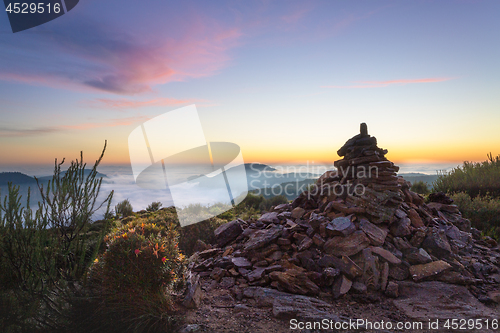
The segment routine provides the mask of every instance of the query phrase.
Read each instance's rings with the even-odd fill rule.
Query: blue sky
[[[360,122],[367,122],[370,133],[376,136],[381,147],[389,149],[389,158],[398,162],[441,162],[485,159],[488,152],[499,153],[500,87],[500,3],[496,1],[229,1],[109,1],[82,0],[71,12],[55,20],[35,28],[14,34],[10,31],[6,13],[0,17],[0,165],[51,164],[55,157],[76,158],[82,149],[91,160],[99,154],[105,140],[109,140],[105,164],[129,163],[127,139],[132,130],[148,119],[186,105],[196,103],[207,141],[229,141],[240,145],[245,162],[300,163],[313,160],[329,163],[338,158],[334,152],[349,138],[357,133]]]

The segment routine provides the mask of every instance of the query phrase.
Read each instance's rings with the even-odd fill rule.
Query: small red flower
[[[140,251],[141,250],[137,249],[134,251],[136,255],[137,257],[138,255],[140,252]]]
[[[163,257],[162,260],[163,264],[164,263],[168,260],[166,257]]]

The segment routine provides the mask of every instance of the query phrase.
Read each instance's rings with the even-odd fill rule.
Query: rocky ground
[[[376,139],[368,134],[366,125],[362,124],[359,134],[349,140],[338,152],[342,159],[335,162],[337,170],[325,173],[316,184],[289,204],[278,205],[257,220],[236,220],[223,225],[215,231],[216,244],[197,244],[200,250],[189,260],[191,274],[183,306],[194,309],[188,312],[185,325],[179,331],[230,332],[287,332],[296,327],[291,320],[328,323],[344,332],[355,331],[405,332],[498,331],[500,292],[500,249],[495,240],[482,236],[461,214],[456,205],[443,193],[431,194],[426,202],[423,197],[411,191],[409,183],[397,176],[398,167],[385,158],[387,150],[378,148]],[[397,322],[410,324],[420,322],[423,328],[397,329]],[[345,325],[357,320],[367,320],[364,326]]]
[[[434,281],[417,283],[405,282],[397,299],[388,298],[381,294],[375,293],[368,295],[347,295],[335,301],[328,297],[315,298],[282,293],[285,295],[278,294],[274,291],[258,290],[262,287],[257,287],[258,297],[245,297],[239,301],[229,289],[223,288],[207,279],[202,284],[203,298],[197,309],[187,309],[183,313],[184,319],[175,332],[253,333],[258,332],[272,333],[291,332],[334,332],[338,330],[291,329],[291,319],[298,319],[304,321],[320,321],[324,319],[344,321],[363,319],[372,322],[385,322],[386,329],[366,329],[362,327],[354,329],[339,329],[340,332],[465,332],[499,332],[500,329],[486,329],[486,320],[499,319],[500,307],[493,303],[487,306],[479,302],[468,292],[467,288]],[[483,327],[475,330],[471,329],[453,330],[445,328],[446,320],[455,318],[481,319]],[[425,329],[387,329],[387,322],[389,321],[395,328],[398,322],[415,324],[421,322]],[[437,329],[428,329],[430,319],[434,324],[437,318],[439,325]]]

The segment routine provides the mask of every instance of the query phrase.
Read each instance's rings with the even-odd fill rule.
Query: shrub
[[[411,187],[411,190],[416,193],[424,195],[426,195],[430,193],[430,191],[429,187],[427,183],[423,181],[415,181]]]
[[[238,206],[244,209],[252,208],[257,209],[259,209],[260,204],[265,200],[263,196],[261,195],[257,195],[252,193],[248,193],[246,197]]]
[[[59,163],[55,162],[54,175],[45,188],[36,181],[42,198],[35,213],[30,207],[30,196],[29,191],[26,206],[22,206],[18,187],[9,184],[7,196],[0,203],[0,301],[6,310],[0,312],[0,321],[5,331],[31,331],[38,329],[55,331],[67,324],[66,310],[70,304],[75,286],[79,283],[94,259],[104,234],[100,233],[89,235],[90,221],[95,212],[105,205],[108,213],[113,191],[99,205],[97,201],[102,179],[96,179],[98,166],[104,155],[106,144],[101,155],[90,172],[86,171],[82,152],[80,160],[73,161],[65,173],[61,172],[61,167],[64,162]]]
[[[472,226],[480,230],[485,234],[500,240],[500,199],[489,197],[479,197],[472,198],[466,193],[462,192],[451,195],[451,197],[456,205],[458,206],[464,217],[470,220]]]
[[[129,200],[127,199],[126,199],[122,201],[115,206],[115,211],[117,216],[121,216],[123,218],[130,216],[133,214],[133,208]]]
[[[261,211],[268,211],[274,206],[276,206],[280,204],[288,203],[288,199],[284,196],[282,195],[278,195],[280,196],[271,197],[273,198],[263,200],[260,204],[259,207]]]
[[[215,240],[214,235],[214,231],[221,225],[229,221],[230,220],[225,220],[215,217],[204,221],[186,226],[181,228],[179,226],[180,238],[179,246],[182,252],[189,256],[189,255],[193,254],[195,245],[197,240],[201,240],[206,243],[213,243]]]
[[[149,212],[155,212],[159,210],[161,208],[162,204],[161,202],[153,202],[145,209]]]
[[[455,193],[464,192],[473,197],[480,195],[489,195],[495,197],[500,197],[500,154],[494,158],[490,152],[488,160],[479,163],[465,162],[460,166],[447,173],[441,173],[438,178],[434,183],[434,191],[439,192],[439,191],[451,193]]]
[[[161,215],[154,218],[136,220],[118,228],[106,237],[107,250],[97,259],[90,272],[89,277],[90,284],[97,289],[97,295],[102,301],[98,311],[107,315],[102,318],[116,318],[118,322],[101,323],[101,325],[125,325],[125,331],[144,331],[149,330],[153,327],[164,327],[166,318],[165,314],[173,310],[169,295],[176,285],[180,285],[184,277],[184,257],[178,249],[178,233],[175,226],[170,219]]]
[[[249,192],[244,200],[234,207],[231,207],[226,204],[218,203],[208,206],[204,206],[200,204],[192,204],[182,209],[182,213],[187,215],[191,214],[198,217],[206,215],[206,220],[204,221],[189,225],[178,229],[180,234],[179,247],[184,254],[192,255],[197,240],[201,240],[206,243],[214,243],[214,231],[221,225],[238,218],[245,220],[258,217],[262,211],[268,210],[273,206],[283,203],[288,203],[288,199],[283,196],[276,196],[266,200],[263,196],[259,196]],[[172,206],[171,214],[173,218],[178,223]],[[215,217],[209,217],[215,214],[218,215]]]

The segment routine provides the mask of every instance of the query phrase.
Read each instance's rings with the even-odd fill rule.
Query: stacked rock
[[[298,196],[292,203],[277,206],[257,220],[244,221],[239,219],[220,226],[215,232],[217,243],[194,255],[190,269],[202,278],[210,278],[218,282],[221,288],[231,288],[237,297],[244,297],[246,289],[252,286],[268,286],[295,294],[329,294],[336,298],[348,293],[364,294],[375,290],[392,297],[398,296],[398,281],[409,279],[416,281],[432,279],[469,286],[474,295],[482,297],[499,286],[500,278],[500,249],[492,238],[484,238],[462,217],[457,207],[443,193],[430,196],[431,203],[425,204],[423,197],[409,190],[410,184],[395,175],[399,168],[384,157],[387,151],[377,147],[376,139],[368,135],[366,125],[362,124],[360,134],[349,140],[337,153],[345,158],[336,162],[338,172],[330,171],[321,176],[312,188]],[[353,167],[356,172],[346,171],[346,167]]]

